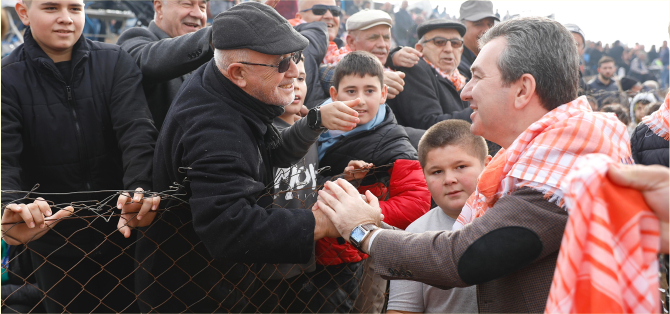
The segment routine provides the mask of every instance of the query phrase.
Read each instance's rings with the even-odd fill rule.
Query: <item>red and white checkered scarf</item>
[[[578,156],[591,153],[604,153],[616,160],[632,164],[629,136],[626,127],[612,113],[593,113],[585,95],[571,102],[560,106],[549,112],[521,133],[508,149],[501,149],[481,174],[476,190],[467,201],[452,229],[457,230],[481,216],[502,197],[510,194],[520,187],[529,187],[542,192],[549,201],[561,204],[563,195],[560,189],[562,180],[573,166]]]
[[[452,74],[448,74],[443,71],[424,58],[424,61],[434,69],[444,78],[451,81],[457,90],[458,91],[462,90],[466,83],[466,78],[456,69],[453,70]]]
[[[603,154],[591,154],[579,157],[561,185],[569,217],[563,237],[545,313],[656,313],[660,311],[658,264],[657,258],[660,236],[658,219],[647,206],[643,197],[639,191],[619,186],[611,182],[607,176],[609,165],[619,161]]]
[[[670,92],[666,97],[664,102],[657,111],[648,116],[647,116],[642,119],[642,123],[648,126],[654,133],[663,138],[667,141],[670,139],[669,132],[669,112]]]

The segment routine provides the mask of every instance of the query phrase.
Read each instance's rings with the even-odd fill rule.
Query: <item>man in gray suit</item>
[[[568,215],[564,208],[558,206],[561,195],[556,184],[538,178],[548,174],[561,176],[554,170],[558,164],[550,163],[553,157],[578,156],[598,151],[598,145],[588,146],[593,148],[578,149],[542,142],[544,137],[563,142],[570,133],[542,126],[548,117],[553,117],[569,109],[573,112],[588,112],[589,118],[600,119],[608,127],[624,129],[618,122],[601,118],[590,112],[585,98],[578,99],[578,54],[571,33],[558,22],[543,18],[523,18],[503,22],[490,29],[480,40],[481,52],[472,65],[473,78],[464,88],[460,96],[473,108],[471,131],[509,150],[500,152],[482,173],[477,189],[484,201],[475,201],[461,213],[463,226],[460,230],[415,234],[383,228],[376,198],[367,192],[363,201],[356,190],[347,181],[329,182],[325,186],[329,192],[319,191],[319,199],[314,210],[321,210],[329,217],[342,237],[360,250],[375,258],[375,271],[386,279],[401,279],[418,281],[444,289],[477,285],[478,312],[543,312],[547,301],[559,250]],[[602,128],[579,129],[579,136],[584,132],[596,132],[593,137],[580,137],[586,139],[607,137]],[[544,163],[526,155],[526,151],[536,151],[538,146],[543,146]],[[623,155],[628,151],[623,141],[604,144]],[[582,115],[562,115],[559,121],[566,120],[566,126]],[[552,165],[546,173],[548,162]],[[578,148],[587,146],[573,145]]]

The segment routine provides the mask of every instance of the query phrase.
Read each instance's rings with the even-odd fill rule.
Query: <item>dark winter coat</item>
[[[631,146],[632,156],[636,164],[648,165],[652,165],[656,164],[668,167],[670,158],[669,149],[669,142],[656,134],[646,125],[644,123],[640,123],[636,128],[631,138]]]
[[[320,104],[330,96],[322,89],[319,79],[319,67],[326,54],[328,43],[327,25],[323,22],[313,22],[311,23],[305,23],[297,25],[294,28],[309,40],[309,46],[303,52],[306,75],[307,92],[304,103],[309,109],[313,108]]]
[[[61,192],[136,189],[140,187],[146,190],[151,189],[152,156],[157,135],[141,85],[142,76],[129,54],[117,46],[88,40],[82,36],[73,47],[71,77],[64,77],[53,62],[39,46],[28,28],[24,36],[24,43],[2,60],[2,190],[30,190],[39,183],[38,192]],[[71,221],[57,224],[55,230],[65,236],[87,226],[86,221]],[[87,193],[74,196],[44,196],[57,203],[96,199]],[[89,232],[96,232],[89,228],[76,233],[69,241],[81,244],[90,241]],[[65,241],[61,237],[44,236],[37,243]],[[2,193],[2,203],[24,196],[16,194]],[[110,235],[116,228],[116,224],[102,223]]]
[[[391,107],[400,125],[424,130],[441,121],[451,119],[459,119],[471,122],[470,116],[473,111],[469,107],[469,102],[461,100],[460,95],[451,81],[444,78],[421,58],[418,63],[410,68],[396,68],[406,74],[404,90],[393,99],[388,100],[387,104]]]
[[[188,74],[213,58],[214,49],[210,46],[211,34],[211,27],[206,27],[196,32],[172,38],[162,30],[152,20],[148,27],[136,27],[128,29],[120,35],[117,43],[132,56],[142,72],[143,78],[143,85],[149,107],[157,128],[160,130],[171,103]]]
[[[231,92],[224,87],[226,80],[212,60],[191,74],[182,86],[169,111],[157,143],[154,161],[154,189],[165,190],[175,182],[184,185],[180,190],[191,207],[166,212],[150,226],[138,242],[137,259],[143,261],[143,270],[137,273],[136,290],[147,289],[140,307],[144,312],[148,306],[162,305],[157,311],[177,312],[186,310],[184,303],[194,312],[230,311],[245,312],[241,291],[253,291],[253,276],[243,276],[258,265],[246,266],[235,262],[260,263],[306,263],[312,255],[315,220],[310,209],[271,208],[272,196],[260,197],[272,191],[273,167],[289,167],[305,155],[320,133],[306,127],[306,118],[282,132],[282,145],[271,151],[262,140],[269,127],[244,104],[233,100]],[[153,274],[160,274],[169,268],[155,285]],[[172,267],[175,258],[179,267]],[[164,205],[171,206],[176,203],[170,202]]]
[[[460,63],[459,62],[458,68],[459,72],[466,77],[466,80],[469,81],[472,79],[472,74],[470,69],[475,60],[477,56],[469,49],[464,45]]]

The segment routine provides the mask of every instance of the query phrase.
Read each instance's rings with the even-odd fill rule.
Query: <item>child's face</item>
[[[428,152],[424,169],[423,169],[427,184],[432,197],[437,205],[449,216],[457,220],[457,218],[470,195],[475,191],[479,175],[482,171],[490,158],[489,156],[484,164],[472,153],[468,152],[462,145],[447,145],[447,146],[434,149]]]
[[[358,125],[362,125],[372,120],[376,115],[380,105],[385,103],[387,92],[386,86],[381,86],[380,82],[378,77],[369,75],[362,77],[355,75],[351,75],[342,77],[337,90],[331,86],[331,98],[335,101],[345,101],[360,98],[360,103],[352,109],[357,110],[359,121]]]
[[[281,116],[290,115],[295,115],[299,114],[300,110],[304,103],[307,90],[306,79],[306,74],[304,64],[304,62],[298,62],[297,67],[299,72],[299,76],[294,80],[295,97],[292,103],[285,107],[285,113]]]
[[[83,0],[34,0],[29,8],[23,4],[17,4],[16,9],[24,25],[30,26],[34,38],[43,50],[48,54],[55,52],[61,52],[71,49],[80,37],[82,33],[85,21],[84,4]]]

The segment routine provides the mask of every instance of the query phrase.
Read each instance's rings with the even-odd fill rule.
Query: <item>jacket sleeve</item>
[[[2,86],[1,106],[2,116],[2,123],[1,127],[2,133],[1,143],[2,169],[2,191],[14,190],[18,191],[21,190],[21,172],[22,170],[20,162],[21,156],[23,149],[22,126],[22,114],[20,106],[17,102],[10,88],[7,88],[3,81]],[[6,204],[9,202],[22,197],[22,195],[2,192],[2,203]]]
[[[470,122],[470,115],[473,111],[469,108],[449,113],[444,113],[441,106],[439,96],[431,78],[435,74],[430,71],[430,66],[420,60],[420,63],[411,68],[399,68],[399,70],[405,72],[406,76],[405,81],[404,91],[397,95],[395,99],[389,100],[395,115],[398,116],[400,121],[404,121],[404,125],[419,129],[427,129],[440,121],[452,119],[460,119]]]
[[[142,75],[128,53],[120,48],[115,68],[110,103],[108,104],[113,127],[122,156],[123,168],[123,183],[125,189],[135,189],[140,186],[145,190],[150,190],[152,186],[153,155],[158,133],[153,123],[146,101],[142,85]]]
[[[431,195],[426,182],[419,162],[415,160],[407,160],[401,159],[395,161],[393,168],[390,170],[391,176],[388,189],[389,193],[389,199],[385,201],[380,201],[380,207],[385,218],[384,221],[390,225],[403,229],[430,210],[431,202]]]
[[[306,155],[310,148],[319,137],[323,131],[321,130],[313,130],[308,126],[306,117],[295,122],[292,126],[282,129],[281,132],[282,141],[279,147],[272,151],[272,166],[278,168],[286,168],[296,163]]]
[[[327,27],[324,22],[314,22],[310,23],[304,23],[298,25],[294,28],[309,40],[309,45],[303,52],[306,74],[306,81],[308,88],[304,103],[309,109],[313,108],[329,97],[320,86],[319,75],[319,66],[325,57],[328,45],[328,38]]]
[[[154,34],[146,28],[133,28],[126,31],[119,37],[117,44],[131,55],[141,70],[145,82],[158,83],[168,81],[190,73],[213,58],[214,50],[210,45],[211,27],[206,27],[198,31],[173,38],[168,38],[157,40]]]
[[[559,250],[568,215],[564,209],[545,200],[542,193],[529,189],[521,189],[512,194],[503,197],[481,217],[457,231],[426,232],[418,234],[401,231],[381,230],[372,243],[371,255],[375,258],[375,271],[387,280],[398,279],[419,281],[443,289],[474,285],[500,278],[519,270]]]

